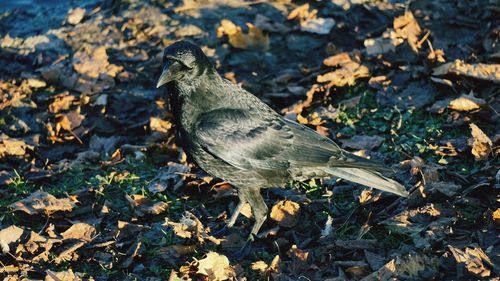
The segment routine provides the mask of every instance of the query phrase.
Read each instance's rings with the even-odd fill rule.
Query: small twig
[[[426,41],[430,34],[430,31],[426,31],[428,32],[423,36],[423,38],[417,42],[417,46],[420,48],[422,44]]]
[[[48,225],[50,218],[50,217],[47,213],[47,219],[44,225],[38,233],[39,234],[41,234]]]

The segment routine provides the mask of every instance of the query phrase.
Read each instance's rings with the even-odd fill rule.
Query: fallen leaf
[[[271,219],[275,220],[280,226],[287,227],[292,227],[296,225],[298,221],[298,218],[300,210],[300,205],[295,202],[287,200],[282,200],[275,204],[272,208],[270,215]]]
[[[335,20],[332,18],[316,18],[312,19],[308,19],[300,23],[300,30],[306,32],[314,33],[324,35],[329,34],[331,30],[335,24]]]
[[[469,141],[469,144],[472,148],[472,153],[474,156],[476,161],[485,160],[493,152],[492,147],[493,145],[490,139],[478,126],[472,123],[470,125],[472,137]]]
[[[86,11],[85,9],[78,7],[79,8],[70,9],[68,13],[67,22],[70,24],[75,25],[81,22],[85,15]]]
[[[325,65],[335,66],[340,68],[322,75],[317,75],[317,82],[322,83],[329,82],[328,87],[336,86],[338,87],[342,87],[346,85],[354,85],[357,79],[369,76],[369,71],[367,67],[362,65],[358,62],[351,59],[350,55],[346,53],[342,53],[328,58],[324,60]]]
[[[243,33],[242,28],[236,25],[229,20],[223,19],[220,25],[217,30],[217,37],[221,37],[227,35],[229,39],[229,43],[236,48],[261,51],[268,51],[270,43],[269,36],[265,34],[262,30],[256,27],[250,23],[247,23],[248,33]]]
[[[1,230],[0,231],[0,247],[4,255],[10,251],[10,245],[15,242],[19,241],[24,231],[23,229],[16,226],[10,226]]]
[[[72,60],[74,69],[78,75],[73,75],[75,80],[71,83],[67,83],[70,81],[60,81],[64,84],[68,87],[82,93],[99,93],[106,89],[114,87],[115,83],[114,78],[123,71],[123,67],[114,64],[110,64],[108,60],[108,56],[104,45],[96,48],[90,47],[86,47],[75,53]]]
[[[431,50],[428,55],[427,58],[428,59],[431,61],[436,61],[442,63],[446,62],[445,61],[444,55],[444,50],[440,49],[435,49],[437,50]]]
[[[128,195],[127,193],[126,198],[138,216],[152,215],[156,215],[160,214],[164,212],[168,209],[168,204],[164,202],[160,201],[161,202],[155,202],[148,198],[142,195]]]
[[[364,45],[366,49],[367,54],[369,55],[373,55],[384,54],[390,52],[395,52],[396,50],[396,46],[399,44],[394,42],[396,41],[394,39],[381,37],[379,38],[371,38],[364,40]]]
[[[85,118],[85,116],[81,114],[79,110],[74,110],[70,112],[69,113],[60,115],[58,123],[56,125],[56,132],[59,132],[60,128],[61,128],[69,132],[73,131],[75,129],[80,126],[82,122]]]
[[[265,272],[268,267],[268,265],[263,261],[256,261],[251,264],[251,269],[256,271],[260,271],[261,273]]]
[[[493,221],[500,224],[500,208],[497,208],[492,214]]]
[[[179,188],[184,185],[185,174],[189,172],[190,169],[189,166],[173,162],[168,162],[166,167],[162,167],[158,172],[155,178],[148,184],[147,189],[154,194],[165,191],[170,186],[174,192]]]
[[[61,232],[61,236],[65,239],[78,239],[86,242],[90,242],[95,237],[96,233],[96,228],[93,226],[89,224],[85,223],[78,223],[74,224],[68,229],[62,233]]]
[[[74,207],[76,207],[75,203],[69,198],[63,198],[59,199],[48,193],[43,191],[37,191],[26,198],[16,202],[9,205],[9,207],[15,211],[22,211],[30,215],[35,215],[42,214],[49,215],[61,211],[67,212],[72,211]]]
[[[381,193],[379,192],[374,192],[374,190],[372,189],[364,189],[361,193],[358,198],[360,204],[363,205],[374,202],[379,201],[377,200],[381,198]]]
[[[56,272],[49,270],[46,271],[46,275],[44,281],[79,281],[83,280],[82,278],[83,274],[77,273],[76,274],[71,270],[73,269],[69,269],[66,271],[62,271]]]
[[[297,7],[291,11],[287,17],[288,20],[292,20],[297,18],[301,20],[304,20],[311,17],[311,13],[309,11],[309,3],[306,3],[302,5]],[[315,12],[312,12],[312,14],[315,14]]]
[[[33,88],[42,88],[47,86],[45,85],[47,85],[45,81],[35,78],[29,78],[28,80],[27,78],[28,84],[29,86]]]
[[[291,258],[292,262],[292,267],[297,271],[303,270],[310,266],[309,262],[309,255],[310,255],[309,251],[299,249],[294,243],[287,253],[287,255]]]
[[[386,259],[381,255],[377,253],[372,252],[367,250],[364,250],[365,258],[368,263],[373,270],[378,270],[384,266]]]
[[[251,265],[251,269],[259,272],[264,274],[269,273],[277,272],[280,260],[280,259],[279,255],[276,255],[273,259],[270,265],[268,265],[263,261],[262,260],[254,262]]]
[[[435,190],[449,197],[454,196],[462,187],[458,185],[452,183],[444,182],[430,182],[426,187],[431,193]]]
[[[376,271],[368,275],[361,279],[359,280],[363,281],[380,280],[387,281],[389,280],[396,275],[396,261],[393,259],[387,263]]]
[[[7,135],[2,133],[1,135],[0,133],[0,157],[11,156],[22,156],[26,154],[27,150],[33,150],[34,148],[32,145],[26,144],[24,140],[21,139],[11,138]]]
[[[482,64],[484,63],[469,64],[457,59],[453,62],[446,63],[437,67],[433,69],[432,74],[439,76],[449,74],[462,75],[468,77],[484,80],[487,80],[496,83],[500,83],[500,64]]]
[[[197,274],[201,274],[208,277],[208,280],[227,280],[235,277],[235,272],[233,267],[231,267],[228,259],[226,256],[219,254],[215,252],[208,252],[205,258],[198,261],[198,267]]]
[[[194,238],[196,239],[198,243],[204,243],[206,239],[216,244],[220,244],[220,240],[213,237],[208,234],[209,229],[205,229],[203,225],[200,221],[196,216],[189,212],[185,211],[179,223],[173,222],[166,218],[164,225],[169,226],[173,228],[175,234],[180,237],[189,239]]]
[[[482,99],[474,97],[475,96],[469,95],[463,95],[458,98],[450,101],[449,106],[450,109],[461,111],[470,111],[478,109],[486,104],[486,101]]]
[[[173,125],[172,124],[171,122],[164,120],[160,118],[154,117],[150,117],[150,123],[149,123],[151,130],[156,131],[163,133],[168,133],[169,129],[171,129]]]
[[[418,53],[420,47],[418,44],[419,38],[421,31],[421,29],[412,12],[410,11],[406,11],[405,14],[394,19],[393,24],[394,29],[398,37],[407,40],[413,51]]]
[[[479,278],[483,278],[491,276],[491,270],[484,265],[485,263],[492,268],[493,264],[488,256],[484,252],[481,248],[474,244],[468,247],[465,247],[465,251],[454,247],[451,245],[446,246],[453,255],[457,264],[464,264],[467,270],[474,275]]]
[[[65,92],[54,96],[54,100],[49,106],[49,111],[52,113],[57,113],[63,110],[68,110],[73,103],[76,99],[76,97],[72,95],[69,95],[69,92]]]

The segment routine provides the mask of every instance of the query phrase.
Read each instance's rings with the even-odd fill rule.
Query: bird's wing
[[[241,169],[286,170],[290,168],[312,167],[317,166],[357,167],[369,167],[377,170],[372,162],[353,155],[341,149],[331,140],[318,134],[314,131],[297,123],[284,119],[279,115],[266,112],[255,113],[249,110],[222,108],[205,113],[199,116],[195,130],[195,135],[200,145],[210,153],[232,165]]]

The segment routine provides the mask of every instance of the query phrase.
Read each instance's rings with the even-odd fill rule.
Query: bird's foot
[[[241,260],[245,258],[251,252],[252,246],[252,241],[248,240],[247,240],[242,247],[238,250],[230,254],[231,257],[237,260]]]
[[[235,223],[245,203],[245,201],[241,200],[241,197],[240,200],[238,203],[238,204],[234,210],[227,224],[227,227],[231,228]]]
[[[229,228],[231,228],[227,225],[224,225],[221,229],[214,231],[212,231],[212,236],[217,237],[227,236],[229,232]]]

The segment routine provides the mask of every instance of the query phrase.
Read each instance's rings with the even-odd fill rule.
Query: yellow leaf
[[[225,19],[221,21],[221,25],[217,30],[217,36],[222,37],[223,35],[227,35],[229,39],[229,43],[236,48],[261,51],[268,51],[270,43],[269,36],[260,29],[256,27],[250,23],[247,23],[248,33],[243,33],[242,29],[238,26],[228,20]]]
[[[493,221],[495,221],[495,222],[500,224],[500,208],[496,208],[498,209],[494,212],[493,211],[492,218],[493,216]]]
[[[300,209],[300,205],[295,202],[287,200],[283,200],[274,205],[271,211],[270,217],[277,222],[281,226],[288,227],[292,227],[296,225],[298,220],[298,217]]]
[[[227,280],[235,275],[234,269],[230,265],[228,258],[226,256],[219,254],[215,252],[208,252],[206,258],[199,260],[198,265],[198,269],[197,273],[207,276],[209,280]]]
[[[451,101],[450,100],[449,107],[452,109],[462,111],[469,111],[477,109],[486,104],[486,101],[482,99],[474,97],[475,96],[469,95],[462,95],[462,96],[458,98]]]
[[[461,75],[478,79],[486,80],[491,81],[496,83],[500,83],[500,64],[484,64],[480,63],[474,64],[468,64],[461,60],[455,60],[454,62],[446,63],[437,67],[433,69],[432,75],[444,75],[452,73],[452,74]]]
[[[485,160],[492,152],[492,142],[488,136],[476,125],[473,123],[470,124],[472,138],[470,141],[472,148],[472,153],[474,156],[476,161]]]

